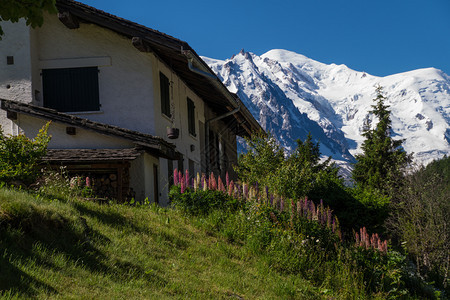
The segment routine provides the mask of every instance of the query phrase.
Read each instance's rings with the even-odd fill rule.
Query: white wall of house
[[[26,25],[24,20],[20,20],[18,23],[4,22],[0,22],[5,34],[0,41],[0,98],[11,100],[26,102],[30,102],[32,98],[31,75],[30,39],[30,29]],[[6,111],[0,110],[0,124],[5,134],[13,134],[17,132],[17,129],[10,120],[6,119]],[[7,56],[12,56],[15,64],[7,65]]]
[[[131,40],[94,24],[81,23],[79,29],[69,29],[62,24],[55,15],[46,14],[43,27],[32,30],[33,51],[35,55],[33,61],[33,89],[39,91],[42,96],[42,86],[41,77],[36,75],[43,69],[66,68],[95,66],[99,68],[99,82],[100,112],[90,114],[76,113],[81,117],[130,129],[150,134],[155,134],[153,115],[153,76],[151,59],[137,50],[132,45]],[[35,104],[42,105],[42,99],[35,97]]]
[[[133,143],[121,138],[105,135],[92,131],[79,128],[76,128],[76,135],[70,135],[66,133],[66,125],[54,122],[52,122],[49,127],[48,134],[52,136],[48,148],[53,149],[118,149],[131,148],[135,147]],[[20,129],[20,133],[24,133],[28,138],[35,138],[39,131],[46,123],[46,121],[42,119],[22,114],[18,114],[17,120],[15,121]]]

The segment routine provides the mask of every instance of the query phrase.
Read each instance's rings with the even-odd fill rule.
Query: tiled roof
[[[41,160],[51,162],[88,162],[111,161],[130,161],[135,159],[142,154],[143,151],[135,148],[130,148],[126,149],[48,149],[46,155]]]

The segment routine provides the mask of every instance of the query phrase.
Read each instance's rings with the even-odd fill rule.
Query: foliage
[[[394,203],[388,225],[391,232],[403,245],[415,263],[417,272],[429,280],[437,283],[441,288],[445,288],[449,293],[449,282],[450,232],[450,185],[449,181],[450,173],[450,157],[444,157],[443,159],[430,163],[427,167],[423,167],[414,173],[406,177],[406,182],[404,187],[399,193],[398,197],[401,201]]]
[[[38,165],[42,157],[45,155],[47,147],[51,137],[47,133],[50,123],[47,123],[39,132],[35,139],[31,140],[22,134],[15,136],[5,136],[0,128],[0,181],[9,182],[16,181],[20,181],[26,184],[34,182],[39,174],[38,169]]]
[[[26,1],[16,0],[2,0],[0,3],[0,21],[5,21],[18,22],[22,18],[26,19],[26,24],[32,26],[33,28],[37,26],[42,26],[43,22],[43,12],[46,11],[52,13],[56,13],[55,0]],[[0,25],[0,41],[3,34],[2,28]]]
[[[372,231],[382,232],[385,228],[383,226],[389,214],[390,204],[390,198],[379,191],[366,187],[356,186],[348,190],[350,193],[354,200],[346,209],[346,211],[342,212],[344,219],[349,221],[350,223],[354,224],[353,228],[363,227],[364,226],[368,228]]]
[[[364,134],[365,140],[362,145],[363,153],[356,155],[356,161],[352,175],[355,182],[360,186],[380,191],[387,196],[394,191],[401,185],[401,181],[404,176],[404,172],[406,167],[411,160],[411,156],[406,153],[401,147],[403,140],[393,140],[391,136],[392,131],[389,106],[385,105],[386,98],[383,94],[381,86],[376,86],[377,97],[373,100],[377,103],[372,106],[373,110],[369,112],[374,115],[378,120],[377,125],[372,129],[367,119],[364,125]]]
[[[406,257],[397,252],[388,250],[387,241],[383,240],[376,234],[369,235],[364,227],[356,237],[356,242],[350,243],[343,242],[326,220],[330,218],[330,211],[322,206],[315,207],[313,201],[283,203],[282,198],[277,201],[269,196],[251,190],[242,194],[243,199],[236,199],[241,205],[235,210],[223,210],[224,203],[220,201],[221,205],[215,205],[216,200],[212,199],[206,201],[200,198],[206,191],[199,186],[195,189],[188,187],[182,192],[180,186],[186,178],[181,177],[177,178],[179,185],[173,187],[171,192],[173,199],[187,197],[190,207],[195,206],[189,201],[199,201],[199,205],[204,205],[209,208],[201,214],[197,213],[200,208],[190,211],[183,206],[177,206],[184,212],[197,217],[200,226],[212,234],[218,234],[224,237],[230,242],[245,247],[249,253],[264,258],[268,267],[272,270],[287,275],[301,276],[321,288],[327,293],[338,290],[347,298],[362,297],[377,295],[382,298],[395,298],[416,295],[433,298],[433,293],[427,290],[425,285],[407,269]],[[227,197],[226,190],[214,190],[216,197],[221,193]],[[197,194],[199,198],[195,198],[192,194]],[[267,197],[272,201],[266,202]]]
[[[285,198],[296,199],[307,197],[317,202],[323,199],[327,205],[331,206],[336,211],[343,211],[353,200],[349,192],[344,185],[343,179],[338,174],[338,167],[333,163],[331,163],[331,157],[321,162],[319,143],[313,143],[310,133],[305,141],[297,140],[297,146],[291,155],[286,157],[285,154],[273,137],[258,136],[247,140],[248,152],[239,156],[238,164],[235,169],[240,179],[245,182],[251,185],[256,184],[261,188],[268,187],[272,193],[276,194]]]
[[[338,175],[338,169],[334,164],[330,163],[331,157],[320,163],[320,158],[319,143],[314,144],[310,133],[305,141],[297,140],[297,146],[293,153],[279,165],[273,179],[273,190],[278,194],[290,198],[297,199],[306,196],[310,197],[315,196],[316,200],[320,200],[321,196],[326,196],[322,199],[326,199],[332,195],[327,193],[333,188],[335,184],[339,186],[343,185],[342,179]]]
[[[246,138],[247,146],[247,153],[240,155],[238,164],[235,168],[235,170],[241,180],[251,185],[258,183],[262,186],[270,185],[271,181],[282,163],[284,162],[285,158],[284,151],[273,136],[266,136],[261,133],[260,134],[256,134],[250,139]]]
[[[191,215],[205,215],[216,209],[235,211],[239,206],[239,203],[235,199],[220,191],[216,190],[205,190],[207,191],[200,190],[196,192],[191,188],[186,189],[184,193],[180,193],[180,187],[174,185],[171,187],[169,195],[172,204],[179,209]]]

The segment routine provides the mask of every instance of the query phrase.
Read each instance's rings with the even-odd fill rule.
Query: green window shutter
[[[195,107],[194,103],[191,99],[187,98],[188,116],[188,125],[189,133],[194,136],[196,136],[195,123]]]
[[[171,117],[170,106],[170,92],[169,87],[170,85],[169,80],[161,71],[160,74],[160,83],[161,103],[161,112],[166,115],[166,116]]]
[[[97,111],[100,109],[99,98],[98,67],[84,67],[82,68],[45,69],[42,71],[44,107],[55,109],[62,112]]]

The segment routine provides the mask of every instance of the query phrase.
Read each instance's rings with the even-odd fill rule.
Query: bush
[[[5,136],[0,127],[0,181],[8,183],[16,181],[27,185],[34,182],[39,175],[38,166],[42,158],[45,154],[51,137],[47,135],[48,128],[50,123],[47,123],[39,132],[35,139],[32,140],[22,134],[15,136]]]
[[[449,199],[450,189],[450,158],[446,157],[434,162],[412,174],[407,176],[404,187],[396,196],[396,201],[393,201],[391,215],[389,219],[388,226],[394,237],[403,244],[410,257],[415,263],[417,272],[428,280],[436,282],[437,286],[450,292],[449,283],[450,231],[450,203]]]
[[[182,194],[179,186],[171,186],[169,197],[173,205],[186,213],[193,215],[207,215],[214,209],[235,211],[239,208],[240,204],[237,200],[218,190],[198,190],[196,193],[193,189],[187,188]]]

